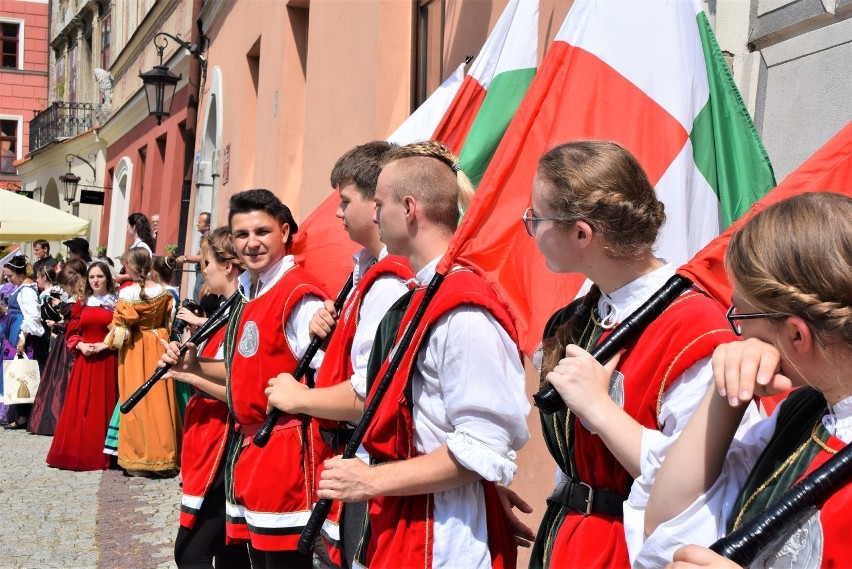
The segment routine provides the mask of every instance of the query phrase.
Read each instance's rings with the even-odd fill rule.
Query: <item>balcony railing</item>
[[[77,103],[55,102],[46,109],[38,113],[30,122],[29,152],[31,153],[44,147],[55,141],[71,137],[91,129],[95,123],[96,104],[88,103]]]

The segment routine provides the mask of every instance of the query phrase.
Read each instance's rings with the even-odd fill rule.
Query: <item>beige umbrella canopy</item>
[[[54,241],[79,236],[87,236],[89,229],[89,221],[80,218],[53,207],[28,198],[11,191],[0,190],[0,241],[7,242],[26,242],[42,239]]]

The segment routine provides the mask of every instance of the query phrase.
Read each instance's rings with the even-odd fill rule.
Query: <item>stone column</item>
[[[69,102],[71,76],[70,75],[70,43],[67,38],[64,45],[63,64],[62,74],[63,80],[63,91],[62,96],[58,98],[65,102]]]
[[[89,100],[98,105],[101,101],[100,91],[94,76],[94,69],[101,67],[102,33],[100,15],[100,9],[98,4],[94,4],[92,8],[92,46],[89,58],[89,78],[88,80],[92,94]]]
[[[86,60],[84,46],[85,41],[83,35],[83,26],[81,22],[76,29],[77,70],[77,74],[75,78],[76,82],[76,103],[87,102],[86,95],[86,90],[85,86],[88,81],[86,81]]]

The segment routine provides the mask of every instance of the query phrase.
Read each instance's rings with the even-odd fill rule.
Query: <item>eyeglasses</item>
[[[536,234],[538,226],[540,222],[549,220],[567,222],[577,221],[575,219],[558,217],[537,217],[532,215],[533,211],[532,207],[528,207],[524,212],[522,218],[525,229],[529,236],[534,237]]]
[[[744,314],[740,313],[734,313],[735,308],[733,305],[727,310],[726,317],[734,334],[738,336],[742,336],[740,320],[783,317],[785,314],[775,313],[748,313]]]

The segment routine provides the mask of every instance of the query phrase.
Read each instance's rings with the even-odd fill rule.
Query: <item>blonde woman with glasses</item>
[[[801,195],[778,203],[758,214],[731,238],[725,262],[733,289],[732,308],[727,313],[733,329],[746,340],[720,346],[713,355],[714,382],[657,475],[647,510],[646,527],[649,536],[639,560],[644,567],[661,567],[678,547],[691,542],[705,547],[759,514],[793,484],[832,457],[852,440],[852,381],[848,375],[852,358],[852,198],[825,193]],[[753,567],[844,567],[849,565],[849,509],[852,504],[852,488],[846,485],[782,536],[755,560]],[[755,396],[774,396],[791,388],[797,387],[773,413],[742,436],[734,436],[745,406]],[[704,548],[692,545],[676,552],[677,567],[737,567]]]
[[[534,544],[531,567],[624,567],[630,565],[629,547],[635,553],[641,545],[644,506],[659,464],[712,381],[710,356],[717,345],[735,340],[725,320],[723,307],[696,289],[685,292],[625,350],[602,366],[589,353],[606,335],[660,289],[677,268],[654,255],[654,245],[665,218],[664,208],[640,164],[626,149],[613,142],[589,140],[559,145],[542,156],[533,185],[532,207],[524,213],[524,224],[554,273],[581,273],[594,283],[589,293],[554,314],[546,327],[542,347],[541,381],[552,383],[568,408],[541,417],[545,441],[559,468],[556,488],[552,493]]]

